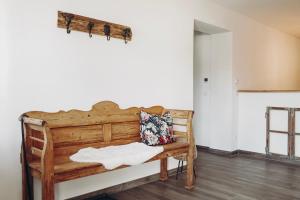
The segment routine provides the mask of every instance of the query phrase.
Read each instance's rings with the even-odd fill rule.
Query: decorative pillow
[[[162,116],[156,115],[152,115],[148,113],[141,111],[140,118],[140,133],[143,144],[144,143],[150,146],[161,145],[171,143],[175,141],[175,139],[173,135],[173,120],[170,113],[166,113]]]

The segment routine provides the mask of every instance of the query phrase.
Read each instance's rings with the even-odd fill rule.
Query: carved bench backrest
[[[49,128],[53,145],[53,154],[54,158],[63,162],[60,158],[72,154],[85,147],[95,147],[97,148],[112,145],[116,145],[125,144],[137,141],[140,141],[140,135],[139,116],[141,109],[149,113],[160,114],[163,112],[164,108],[160,106],[157,106],[149,108],[140,108],[134,107],[126,109],[120,109],[118,105],[112,102],[105,101],[94,105],[90,111],[72,110],[68,112],[62,111],[55,113],[39,112],[37,111],[25,113],[25,115],[31,118],[39,119],[45,121],[45,125]],[[26,127],[28,138],[35,138],[31,144],[36,151],[43,150],[43,144],[44,136],[41,132],[31,125]]]

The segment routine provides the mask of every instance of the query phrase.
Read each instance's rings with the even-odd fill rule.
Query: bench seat
[[[107,171],[111,171],[106,169],[101,164],[97,163],[85,163],[75,162],[69,159],[69,155],[68,157],[59,157],[61,158],[55,160],[54,166],[54,170],[55,182],[60,182],[76,178],[72,175],[71,177],[66,176],[68,175],[65,174],[74,172],[78,173],[78,178]],[[167,157],[179,154],[186,153],[187,153],[189,145],[187,142],[174,142],[174,143],[163,145],[164,149],[164,151],[148,161],[156,160]],[[42,171],[41,164],[42,163],[38,161],[34,161],[29,164],[31,168],[31,169],[36,176],[40,178],[40,175]],[[81,175],[77,172],[79,172],[82,170],[86,170],[87,169],[93,169],[91,174]],[[118,168],[128,167],[126,166],[122,166]],[[60,177],[64,177],[63,179]]]

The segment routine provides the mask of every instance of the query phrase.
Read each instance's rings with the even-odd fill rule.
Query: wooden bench
[[[62,111],[55,113],[38,112],[36,111],[25,113],[22,118],[25,135],[25,148],[26,156],[22,150],[22,160],[27,160],[29,168],[29,176],[26,176],[26,167],[23,163],[23,199],[28,199],[28,193],[33,194],[33,186],[29,192],[26,184],[33,185],[33,177],[37,177],[41,180],[42,188],[42,200],[54,200],[54,184],[61,182],[101,173],[108,171],[101,164],[95,163],[81,163],[70,161],[69,156],[75,153],[80,149],[88,147],[93,147],[98,148],[113,145],[120,145],[134,142],[141,141],[139,131],[140,129],[139,116],[141,110],[155,114],[161,114],[169,110],[174,119],[178,118],[186,122],[175,123],[175,126],[185,126],[187,131],[174,131],[177,137],[188,135],[188,142],[177,142],[163,146],[165,151],[148,161],[160,160],[160,178],[163,182],[168,179],[167,166],[167,158],[185,153],[188,155],[187,164],[187,169],[186,188],[190,190],[193,186],[193,164],[194,142],[192,131],[192,121],[193,111],[165,109],[160,106],[156,106],[149,108],[140,108],[134,107],[126,109],[120,109],[118,105],[112,102],[105,101],[95,104],[90,111],[73,110],[66,112]],[[121,168],[128,166],[122,166]]]

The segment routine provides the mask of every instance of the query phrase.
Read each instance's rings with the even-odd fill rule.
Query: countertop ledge
[[[300,92],[300,90],[238,90],[239,93],[296,93]]]

